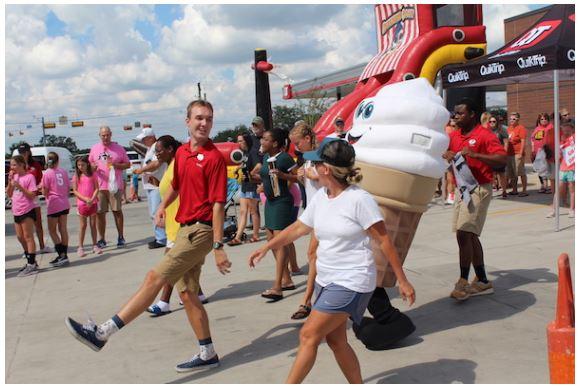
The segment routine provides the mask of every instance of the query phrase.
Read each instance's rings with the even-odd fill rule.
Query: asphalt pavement
[[[258,294],[271,286],[275,267],[273,257],[265,258],[255,270],[247,266],[247,256],[259,244],[248,244],[225,248],[233,265],[231,274],[223,276],[217,272],[212,255],[208,256],[201,278],[203,288],[210,301],[207,306],[214,344],[221,359],[221,368],[180,375],[173,367],[197,353],[197,342],[175,293],[171,301],[172,313],[157,319],[144,314],[113,336],[101,352],[93,352],[70,335],[63,323],[66,315],[84,321],[88,314],[99,323],[113,316],[138,288],[147,272],[161,257],[162,249],[149,250],[146,245],[153,235],[146,202],[124,205],[126,248],[118,249],[114,246],[116,239],[112,215],[108,215],[107,238],[109,245],[102,254],[77,257],[78,219],[75,213],[69,216],[71,266],[53,269],[48,264],[55,254],[39,255],[41,272],[23,279],[15,276],[23,263],[21,248],[15,236],[10,211],[6,212],[5,275],[5,383],[284,383],[296,353],[301,322],[289,319],[300,303],[305,289],[306,276],[293,277],[298,289],[286,292],[283,301],[268,303]],[[489,279],[494,283],[495,293],[459,303],[448,297],[459,275],[457,246],[454,234],[450,231],[452,208],[436,198],[422,218],[404,268],[417,293],[417,303],[410,308],[399,299],[395,288],[388,290],[394,303],[414,321],[418,329],[397,347],[386,351],[369,351],[354,336],[349,324],[348,338],[359,358],[365,383],[549,383],[546,326],[555,316],[557,288],[557,258],[561,252],[569,253],[574,268],[575,220],[567,217],[568,209],[561,209],[561,232],[554,232],[554,219],[545,218],[551,196],[537,193],[537,177],[531,174],[528,198],[493,199],[481,239]],[[326,343],[320,346],[314,368],[306,379],[307,383],[346,383]],[[307,238],[295,242],[299,264],[306,270]]]

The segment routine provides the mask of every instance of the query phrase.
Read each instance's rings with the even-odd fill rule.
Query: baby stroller
[[[227,200],[224,207],[225,208],[224,231],[223,230],[224,237],[223,242],[226,243],[233,239],[236,235],[237,231],[237,212],[235,204],[235,200],[239,198],[240,186],[237,180],[232,178],[228,178],[227,183]],[[229,215],[228,212],[231,207],[233,207],[234,215]]]

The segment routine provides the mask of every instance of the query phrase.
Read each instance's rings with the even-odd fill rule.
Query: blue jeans
[[[153,221],[153,225],[155,240],[160,244],[166,245],[167,238],[166,235],[165,228],[159,227],[154,224],[154,217],[158,207],[161,203],[161,199],[159,189],[147,189],[146,191],[150,216]]]

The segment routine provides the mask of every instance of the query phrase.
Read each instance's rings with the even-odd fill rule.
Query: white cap
[[[140,141],[142,141],[145,137],[154,136],[155,136],[155,134],[152,128],[144,128],[139,135],[137,135],[136,139]]]

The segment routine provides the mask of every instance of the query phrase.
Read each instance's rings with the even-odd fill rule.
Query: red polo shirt
[[[475,153],[488,154],[499,154],[506,155],[504,148],[499,142],[497,137],[493,132],[478,125],[470,132],[464,136],[459,128],[450,134],[449,150],[457,153],[467,146]],[[493,178],[493,170],[488,164],[480,160],[466,156],[466,161],[473,175],[480,184],[484,184],[492,182]]]
[[[225,159],[209,139],[206,144],[196,151],[192,151],[189,143],[183,144],[176,152],[174,164],[174,174],[172,182],[173,189],[179,192],[179,207],[175,219],[178,223],[183,224],[196,220],[211,221],[213,212],[213,204],[217,202],[225,203],[227,195],[227,172]]]

